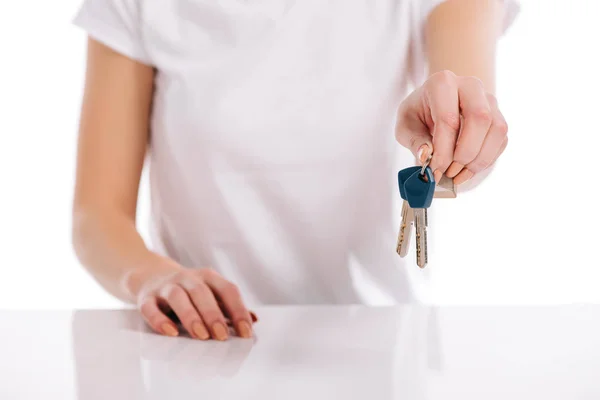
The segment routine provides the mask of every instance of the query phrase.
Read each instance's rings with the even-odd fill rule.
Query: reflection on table
[[[353,399],[362,397],[423,399],[425,395],[424,369],[441,370],[441,365],[435,308],[422,307],[388,308],[342,307],[323,307],[293,308],[262,309],[254,339],[233,338],[225,342],[195,340],[187,337],[171,338],[152,334],[134,311],[76,311],[73,316],[73,334],[78,398],[82,400],[106,398],[129,399],[161,399],[179,396],[221,398],[299,399],[308,397]]]

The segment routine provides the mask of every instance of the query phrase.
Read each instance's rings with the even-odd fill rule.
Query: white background
[[[600,153],[600,41],[600,2],[589,0],[522,0],[522,10],[515,24],[501,42],[498,61],[498,93],[502,109],[510,125],[510,145],[492,176],[474,191],[460,194],[456,200],[436,200],[432,214],[430,267],[424,272],[412,271],[428,278],[419,285],[424,299],[443,304],[544,304],[600,301],[600,262],[595,251],[599,245],[598,172]],[[0,308],[37,308],[112,307],[120,304],[102,291],[77,263],[70,245],[71,208],[78,116],[83,82],[85,34],[69,24],[80,0],[44,1],[0,1]],[[145,185],[141,195],[140,229],[145,233],[149,194]]]

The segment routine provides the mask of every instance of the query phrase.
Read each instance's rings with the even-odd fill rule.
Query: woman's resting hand
[[[157,268],[138,269],[127,278],[130,284],[135,287],[134,292],[138,308],[149,326],[157,332],[169,336],[177,336],[179,332],[175,323],[178,320],[191,337],[203,340],[211,339],[225,340],[229,337],[228,327],[231,323],[240,337],[247,338],[252,337],[252,324],[257,320],[255,315],[246,308],[237,286],[223,278],[219,273],[210,268],[194,269],[184,268],[169,260]]]

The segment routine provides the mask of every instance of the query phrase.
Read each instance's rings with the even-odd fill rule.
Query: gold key
[[[443,175],[439,182],[437,183],[436,188],[434,194],[434,198],[457,198],[457,193],[455,185],[453,179]]]
[[[415,226],[416,240],[416,255],[417,265],[421,268],[425,268],[428,262],[427,235],[427,208],[420,208],[418,209],[413,209],[414,215]]]
[[[428,263],[427,232],[428,222],[427,208],[420,208],[414,209],[410,207],[408,201],[404,200],[402,207],[402,216],[398,236],[396,252],[403,258],[408,254],[411,233],[414,225],[416,246],[416,257],[417,265],[421,268],[425,268]],[[444,174],[435,187],[434,198],[457,198],[457,191],[453,179],[449,178]],[[432,159],[432,153],[422,165],[421,175],[425,171]]]
[[[401,257],[405,257],[408,252],[411,234],[414,220],[414,215],[413,210],[405,199],[402,206],[401,222],[398,236],[397,247],[396,251]]]

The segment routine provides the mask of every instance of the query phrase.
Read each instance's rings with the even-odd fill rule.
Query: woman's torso
[[[416,65],[411,57],[415,27],[419,22],[418,1],[387,0],[383,1],[175,0],[169,2],[146,1],[142,10],[142,33],[148,54],[157,68],[150,151],[150,173],[154,246],[188,267],[213,267],[239,286],[249,303],[349,303],[388,304],[405,301],[412,297],[401,259],[394,253],[399,199],[396,180],[397,167],[411,163],[412,159],[397,160],[399,147],[394,138],[395,109],[407,91],[409,73]]]

